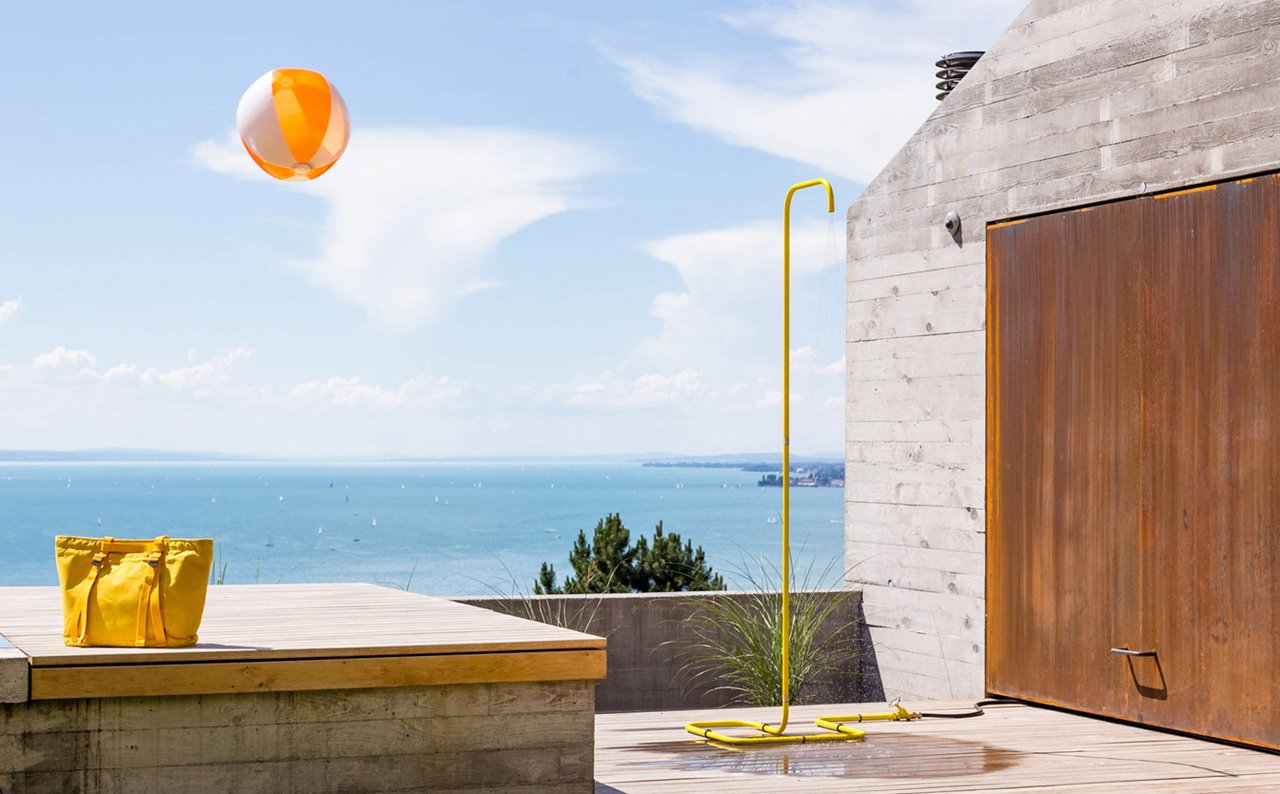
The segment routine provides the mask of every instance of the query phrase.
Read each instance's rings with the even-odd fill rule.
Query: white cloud
[[[384,411],[402,408],[433,408],[465,392],[465,384],[447,377],[416,376],[407,380],[396,388],[390,389],[366,383],[359,377],[332,377],[326,380],[315,380],[295,385],[288,393],[289,400],[305,404],[371,408]]]
[[[138,368],[134,365],[127,365],[121,364],[111,367],[101,374],[101,380],[105,383],[110,384],[116,382],[129,381],[135,378]]]
[[[657,360],[684,360],[695,366],[700,361],[741,361],[744,350],[756,351],[763,346],[776,344],[777,322],[764,322],[764,318],[780,317],[781,276],[779,223],[759,222],[735,227],[677,235],[650,243],[646,248],[653,257],[674,267],[683,281],[684,291],[660,293],[654,300],[650,313],[663,322],[661,335],[642,344],[641,351]],[[841,247],[828,224],[818,221],[792,224],[792,275],[794,288],[804,279],[839,264]]]
[[[595,400],[598,395],[602,395],[606,393],[608,389],[608,385],[599,381],[595,381],[581,384],[574,388],[571,395],[567,401],[567,404],[573,406],[580,406],[589,404]]]
[[[623,362],[617,367],[601,373],[597,378],[568,388],[552,385],[544,390],[552,403],[563,398],[565,404],[574,407],[609,408],[630,410],[677,404],[688,405],[715,396],[703,379],[703,371],[692,367],[666,372],[647,372],[637,375],[629,374],[633,366],[630,362]]]
[[[200,167],[213,172],[253,181],[272,182],[276,181],[254,164],[236,133],[232,131],[223,142],[214,140],[206,140],[198,142],[191,147],[190,154],[193,162]]]
[[[133,401],[168,397],[180,401],[218,399],[243,407],[250,405],[298,406],[304,405],[372,408],[382,410],[402,408],[433,408],[468,390],[467,384],[449,377],[420,375],[409,378],[396,387],[388,388],[364,382],[360,377],[332,377],[307,381],[279,390],[270,384],[246,384],[236,376],[239,366],[257,354],[249,345],[240,345],[217,353],[205,361],[194,362],[194,350],[187,355],[189,365],[173,368],[143,367],[137,364],[117,364],[105,369],[98,369],[96,357],[88,351],[59,347],[35,357],[30,367],[4,366],[0,371],[11,376],[11,385],[20,382],[36,391],[46,388],[65,390],[72,384],[79,384],[81,388],[96,389],[99,397],[114,397]]]
[[[790,352],[790,361],[792,369],[812,369],[814,361],[816,357],[816,352],[812,346],[807,344],[797,348],[792,348]]]
[[[264,382],[243,364],[258,355],[249,345],[241,345],[174,367],[125,362],[104,367],[90,351],[60,347],[21,363],[0,363],[0,434],[10,448],[142,447],[160,449],[214,450],[274,455],[306,454],[455,453],[485,435],[485,423],[494,410],[492,395],[455,378],[422,374],[390,387],[365,382],[360,376],[338,376],[305,381]],[[447,412],[450,421],[436,421]],[[486,452],[504,452],[488,446]]]
[[[59,346],[53,350],[37,355],[33,360],[33,367],[38,370],[91,369],[96,366],[96,358],[87,351]]]
[[[770,408],[782,406],[782,391],[771,390],[767,392],[755,403],[755,407],[760,408]]]
[[[20,384],[37,392],[46,388],[51,391],[68,389],[78,384],[80,388],[112,388],[123,394],[131,390],[148,389],[187,394],[200,398],[212,396],[230,396],[242,393],[235,381],[233,371],[239,363],[253,356],[254,350],[248,346],[242,345],[215,355],[207,361],[173,369],[144,368],[134,364],[117,364],[103,369],[99,367],[96,356],[88,351],[60,346],[34,357],[30,366],[6,365],[3,370],[9,377],[8,385]],[[67,391],[60,396],[67,397],[74,392]]]
[[[190,366],[162,371],[153,368],[145,370],[137,380],[145,386],[160,385],[179,392],[189,392],[198,397],[205,397],[216,394],[229,394],[234,388],[233,371],[237,364],[253,356],[255,351],[247,345],[241,345],[228,351],[217,354],[208,361]],[[102,376],[106,381],[114,373],[117,378],[134,374],[137,368],[116,366]]]
[[[11,321],[25,308],[22,299],[18,298],[5,301],[0,304],[0,325],[3,325]]]
[[[752,36],[750,62],[703,56],[696,60],[612,51],[605,53],[624,71],[634,93],[674,120],[729,143],[818,166],[828,172],[861,182],[869,182],[938,104],[933,96],[933,62],[945,52],[987,48],[1023,8],[1026,0],[959,0],[944,4],[919,0],[882,4],[861,0],[845,3],[800,1],[722,17],[723,22]]]
[[[439,317],[461,296],[500,284],[485,274],[497,244],[536,221],[586,204],[580,195],[584,181],[610,168],[610,158],[592,146],[556,136],[513,129],[442,127],[425,130],[394,128],[363,128],[356,131],[342,161],[315,182],[288,184],[325,200],[328,208],[318,256],[292,263],[312,280],[365,310],[376,323],[390,330],[405,331]],[[259,174],[234,135],[229,142],[202,141],[192,148],[192,160],[208,170],[256,180]]]
[[[584,417],[613,410],[615,416],[652,407],[661,407],[665,444],[731,443],[735,449],[768,450],[776,441],[777,408],[781,405],[780,327],[781,321],[780,222],[761,222],[671,236],[650,242],[645,248],[655,259],[675,269],[682,287],[655,295],[650,313],[662,323],[660,331],[638,344],[627,359],[596,375],[544,389],[547,401],[579,409]],[[793,435],[802,454],[837,452],[842,435],[843,359],[838,357],[844,340],[843,235],[823,221],[809,220],[792,224],[792,375]]]

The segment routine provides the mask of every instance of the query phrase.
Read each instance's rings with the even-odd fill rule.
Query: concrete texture
[[[718,682],[694,683],[681,670],[680,649],[694,639],[689,622],[697,619],[699,604],[707,599],[744,598],[742,592],[630,594],[590,596],[532,596],[521,598],[459,598],[455,600],[545,622],[551,622],[608,638],[608,677],[597,683],[596,707],[599,712],[717,707],[731,703],[731,692],[713,691]],[[806,696],[809,703],[871,702],[883,698],[861,612],[861,593],[835,590],[820,592],[823,598],[842,599],[824,626],[824,632],[843,632],[853,650],[812,685]]]
[[[886,694],[950,700],[984,693],[985,559],[985,341],[985,227],[990,222],[1280,169],[1280,0],[1033,0],[848,210],[848,274],[846,486],[846,568],[856,572],[849,582],[863,590],[864,608]],[[942,226],[949,210],[959,213],[963,229],[955,239]]]
[[[593,687],[587,681],[491,684],[164,697],[56,700],[0,705],[0,792],[65,794],[69,792],[192,792],[389,792],[393,791],[522,792],[592,792],[594,738]]]
[[[30,667],[26,655],[10,645],[0,635],[0,703],[18,703],[26,701],[29,693]]]

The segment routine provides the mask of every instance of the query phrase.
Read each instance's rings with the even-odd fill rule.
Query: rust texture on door
[[[1280,589],[1276,566],[1280,548],[1280,175],[1268,176],[1058,213],[988,227],[988,400],[987,685],[988,691],[1211,736],[1280,748]]]

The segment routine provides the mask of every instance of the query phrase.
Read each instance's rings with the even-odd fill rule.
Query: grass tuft
[[[709,687],[709,691],[731,692],[733,702],[765,706],[781,705],[781,682],[782,636],[780,572],[773,564],[758,559],[755,566],[744,565],[737,571],[739,580],[750,584],[749,592],[698,599],[698,610],[686,625],[689,636],[673,642],[679,645],[676,653],[687,689]],[[816,578],[812,562],[798,582],[792,568],[789,672],[791,704],[804,704],[807,690],[823,671],[857,652],[855,640],[846,630],[824,630],[824,624],[852,593],[815,592],[813,588],[829,581],[836,561],[830,562]]]

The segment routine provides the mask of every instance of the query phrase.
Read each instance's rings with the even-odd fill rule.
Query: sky
[[[0,90],[7,118],[0,126],[0,449],[141,448],[287,457],[703,455],[774,450],[781,439],[781,205],[790,184],[823,176],[834,186],[837,213],[828,216],[820,190],[798,193],[792,205],[792,453],[840,455],[844,423],[844,211],[934,109],[932,61],[947,51],[989,48],[1022,8],[1020,0],[789,2],[491,2],[9,4],[0,31]],[[351,115],[350,147],[331,171],[310,183],[280,183],[258,172],[235,135],[239,97],[257,77],[279,66],[320,70],[342,94]]]

